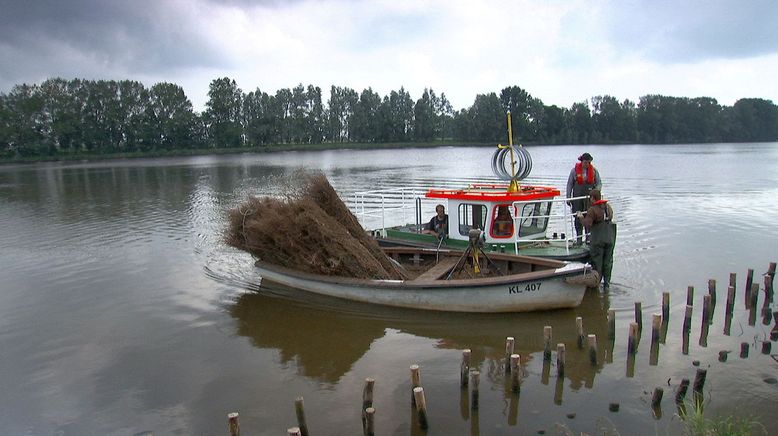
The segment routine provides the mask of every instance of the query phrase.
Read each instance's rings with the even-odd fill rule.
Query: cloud
[[[141,80],[146,86],[164,80],[182,85],[198,111],[204,107],[210,82],[217,77],[232,77],[246,93],[258,89],[270,93],[299,84],[321,86],[326,99],[330,86],[346,86],[359,92],[369,87],[383,96],[403,87],[417,100],[425,87],[447,95],[455,109],[470,107],[477,93],[498,92],[506,86],[519,86],[546,103],[565,107],[596,95],[613,95],[621,100],[654,93],[689,97],[710,96],[727,105],[746,95],[778,100],[778,86],[772,78],[778,73],[778,33],[772,32],[778,13],[771,1],[693,0],[687,2],[618,0],[517,0],[508,2],[444,0],[137,0],[133,1],[103,0],[0,0],[0,93],[19,83],[38,83],[50,77]]]

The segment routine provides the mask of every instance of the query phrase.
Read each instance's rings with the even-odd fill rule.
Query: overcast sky
[[[415,101],[426,87],[447,95],[456,110],[472,105],[476,95],[518,85],[546,104],[566,107],[600,94],[634,101],[646,94],[716,98],[720,104],[731,105],[741,97],[758,97],[778,102],[778,0],[637,1],[625,0],[517,0],[513,1],[403,0],[369,1],[347,0],[0,0],[0,92],[8,92],[16,84],[41,82],[50,77],[100,79],[136,79],[149,86],[162,81],[180,84],[199,112],[205,105],[209,83],[217,77],[232,77],[245,93],[258,89],[273,94],[280,88],[291,88],[299,84],[320,86],[327,96],[330,85],[349,87],[360,92],[368,86],[383,96],[403,86]]]

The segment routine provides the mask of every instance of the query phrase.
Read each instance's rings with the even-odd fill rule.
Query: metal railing
[[[404,225],[409,224],[411,215],[415,219],[417,226],[421,226],[420,217],[420,200],[424,198],[427,189],[413,187],[401,187],[358,192],[354,193],[351,208],[361,225],[367,230],[384,230],[387,226]]]
[[[571,239],[575,239],[575,234],[574,223],[575,215],[571,212],[567,206],[567,202],[577,200],[590,198],[587,196],[579,196],[581,197],[563,198],[558,198],[551,200],[542,200],[545,202],[551,202],[552,206],[549,213],[541,215],[534,214],[527,216],[517,216],[513,218],[514,226],[516,230],[514,238],[514,250],[517,255],[519,252],[519,243],[526,242],[539,242],[564,241],[566,254],[569,254],[570,244]],[[535,219],[544,218],[548,219],[544,238],[521,238],[521,222],[529,218]],[[524,205],[538,203],[538,200],[513,201],[514,210],[521,210]],[[547,237],[550,232],[553,236],[560,235],[559,239]],[[561,214],[559,211],[561,206]]]

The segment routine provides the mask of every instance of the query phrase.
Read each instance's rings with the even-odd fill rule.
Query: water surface
[[[287,289],[261,287],[250,256],[221,244],[226,211],[250,195],[276,195],[283,180],[300,167],[321,169],[343,196],[366,189],[490,177],[491,148],[472,148],[299,152],[228,156],[0,166],[0,407],[0,434],[123,435],[152,431],[156,434],[225,434],[227,412],[239,411],[245,434],[282,434],[295,423],[294,398],[304,396],[309,426],[319,434],[359,434],[362,385],[366,377],[376,378],[376,428],[383,434],[418,434],[410,406],[408,366],[419,363],[430,412],[431,434],[531,434],[561,426],[591,434],[612,426],[624,434],[662,434],[679,430],[673,390],[683,378],[695,378],[694,360],[707,369],[706,414],[741,412],[755,415],[768,429],[777,427],[778,386],[764,381],[776,377],[778,363],[760,350],[775,322],[762,294],[753,317],[744,307],[745,272],[752,267],[759,284],[769,262],[777,261],[778,229],[778,143],[651,146],[529,147],[535,164],[529,182],[563,186],[576,157],[586,150],[593,155],[620,223],[611,293],[589,293],[580,308],[555,312],[498,315],[448,314],[389,309],[302,297]],[[662,292],[671,292],[670,323],[655,366],[649,357],[650,329],[645,327],[635,361],[627,360],[626,337],[636,301],[642,301],[644,325],[659,311]],[[480,408],[475,413],[458,386],[461,349],[472,348],[474,363],[482,372]],[[514,336],[526,372],[519,397],[507,393],[502,366],[505,336]],[[567,369],[563,379],[557,378],[555,365],[542,362],[544,325],[554,326],[554,341],[567,344]],[[706,342],[701,340],[700,309],[709,278],[718,280],[718,303]],[[586,352],[575,347],[575,316],[584,318],[585,329],[602,339],[597,366],[590,365]],[[681,328],[687,287],[696,287],[689,355],[682,354]],[[729,335],[723,334],[726,287],[731,272],[737,273],[736,308]],[[606,342],[608,308],[617,312],[617,339]],[[650,394],[661,386],[666,394],[659,414],[650,409]],[[750,343],[749,358],[739,358],[740,343]],[[732,350],[726,362],[718,362],[719,351]],[[619,413],[608,412],[610,402],[620,402]]]

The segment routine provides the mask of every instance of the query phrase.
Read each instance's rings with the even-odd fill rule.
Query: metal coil
[[[502,180],[522,180],[530,174],[532,167],[532,160],[530,154],[524,147],[518,146],[505,146],[497,149],[494,153],[492,159],[492,170],[495,176]],[[513,170],[511,167],[513,163],[515,165],[515,175],[511,173]],[[510,161],[511,155],[515,160],[514,162]]]

